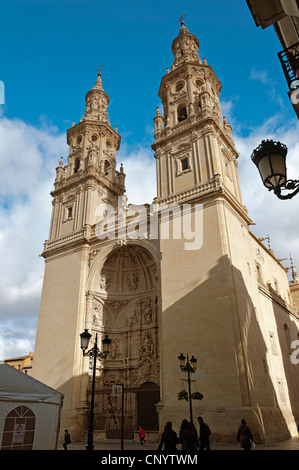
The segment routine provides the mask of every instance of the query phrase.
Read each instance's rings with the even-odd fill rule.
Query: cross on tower
[[[99,76],[100,74],[101,76],[101,71],[103,67],[103,65],[100,65],[97,70]]]
[[[184,14],[182,12],[181,15],[178,21],[176,22],[179,22],[180,20],[182,27],[185,23],[184,22],[184,18],[189,14],[182,15]]]

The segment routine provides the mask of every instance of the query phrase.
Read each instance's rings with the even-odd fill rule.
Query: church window
[[[106,160],[104,164],[104,174],[107,176],[109,172],[110,168],[110,164],[109,161]]]
[[[182,170],[183,171],[187,170],[189,167],[188,163],[188,159],[186,158],[185,158],[181,160]]]
[[[178,122],[181,122],[187,118],[187,112],[186,105],[184,104],[182,104],[178,106],[177,112],[177,116]]]
[[[82,141],[82,136],[80,136],[76,139],[78,140],[76,142],[78,146]]]
[[[184,83],[185,82],[181,81],[177,83],[175,89],[176,92],[178,92],[183,89],[184,85]]]
[[[67,218],[70,219],[72,218],[73,212],[73,207],[71,206],[72,207],[68,207],[67,210]]]
[[[94,135],[91,136],[91,141],[93,142],[97,141],[98,137],[98,136],[94,134]]]
[[[76,158],[74,164],[74,173],[77,173],[79,171],[80,165],[80,158]]]
[[[191,166],[190,157],[190,156],[185,154],[185,155],[182,156],[177,158],[176,163],[177,161],[177,169],[176,176],[179,176],[192,170]]]
[[[203,84],[203,81],[200,79],[196,79],[195,84],[199,89]]]

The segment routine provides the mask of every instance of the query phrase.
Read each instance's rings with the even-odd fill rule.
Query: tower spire
[[[298,278],[298,274],[296,270],[295,266],[293,262],[293,260],[291,256],[291,253],[290,256],[291,265],[292,275],[292,279],[293,283],[297,283],[299,282]]]
[[[85,118],[86,119],[95,121],[108,122],[108,110],[109,98],[108,94],[104,91],[101,76],[101,70],[103,66],[98,67],[98,75],[94,86],[91,90],[87,92],[85,99],[86,99]]]
[[[180,66],[185,63],[194,63],[198,65],[200,64],[200,60],[198,56],[199,44],[198,38],[193,34],[189,32],[185,25],[184,19],[187,15],[182,14],[178,21],[181,25],[181,28],[177,37],[173,40],[172,45],[172,51],[174,55],[174,61],[172,65],[172,70]]]

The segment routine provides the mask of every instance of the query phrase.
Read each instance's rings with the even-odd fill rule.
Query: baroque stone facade
[[[154,201],[155,207],[173,209],[166,221],[162,213],[157,217],[158,231],[150,231],[147,222],[153,217],[152,206],[148,206],[143,229],[138,237],[129,236],[135,231],[131,208],[125,200],[125,174],[122,166],[117,170],[116,155],[120,145],[120,135],[110,125],[107,112],[109,101],[99,74],[94,87],[86,94],[85,118],[67,131],[67,140],[70,148],[67,165],[61,160],[57,168],[53,193],[53,207],[49,238],[44,244],[45,272],[37,334],[33,376],[65,394],[61,428],[69,428],[74,439],[82,439],[86,433],[89,410],[92,366],[80,349],[79,335],[85,328],[101,339],[107,334],[111,339],[111,350],[107,359],[98,363],[96,371],[95,431],[97,438],[116,436],[120,428],[120,402],[111,394],[112,384],[123,384],[125,391],[124,428],[131,436],[141,422],[148,432],[161,432],[168,419],[178,428],[182,419],[188,417],[187,403],[176,400],[184,379],[176,358],[182,351],[198,358],[198,370],[193,376],[192,389],[203,394],[203,401],[193,403],[194,415],[202,414],[209,423],[215,440],[235,441],[235,434],[241,418],[247,419],[257,441],[283,439],[296,434],[299,418],[298,373],[290,359],[290,341],[298,339],[298,311],[293,302],[285,270],[279,261],[250,231],[251,220],[243,203],[237,169],[238,154],[233,141],[231,127],[221,113],[220,100],[221,84],[210,65],[198,56],[199,42],[182,21],[179,33],[172,43],[174,62],[162,79],[159,91],[164,114],[158,109],[154,118],[154,145],[157,173],[157,196]],[[130,215],[124,229],[118,216],[115,236],[98,236],[98,223],[107,219],[107,213],[97,211],[105,204],[120,214],[119,197]],[[181,220],[190,222],[189,233],[182,232]],[[188,243],[190,232],[196,243]]]

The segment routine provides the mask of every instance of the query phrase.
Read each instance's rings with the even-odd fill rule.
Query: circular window
[[[98,136],[96,135],[92,135],[91,137],[91,141],[94,142],[98,139]]]
[[[184,81],[181,81],[177,83],[175,87],[175,91],[178,92],[183,89],[184,85],[185,85]]]
[[[199,79],[198,79],[196,80],[195,81],[195,85],[200,88],[203,84],[203,81]]]
[[[76,142],[78,146],[82,141],[82,136],[78,136],[77,141]]]

